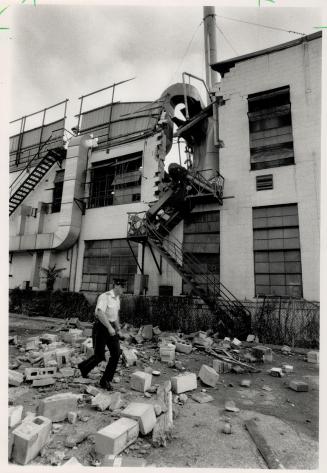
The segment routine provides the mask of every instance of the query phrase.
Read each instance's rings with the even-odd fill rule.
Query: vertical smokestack
[[[212,91],[213,84],[218,81],[217,73],[210,68],[210,64],[216,63],[217,61],[216,29],[215,8],[212,6],[203,6],[204,20],[204,34],[205,56],[206,81],[209,91]]]

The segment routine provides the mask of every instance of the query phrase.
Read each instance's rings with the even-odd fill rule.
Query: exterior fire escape
[[[224,178],[217,172],[213,178],[208,179],[203,176],[203,172],[190,170],[176,164],[170,164],[169,171],[170,183],[160,199],[145,212],[129,214],[127,237],[129,241],[134,241],[148,246],[159,271],[160,268],[155,258],[154,249],[168,262],[191,288],[193,293],[201,298],[208,306],[211,311],[219,317],[222,333],[232,334],[235,326],[239,337],[245,337],[249,332],[251,321],[250,314],[243,304],[235,298],[231,292],[211,273],[199,274],[200,263],[194,256],[184,252],[182,243],[171,235],[172,229],[191,212],[196,203],[202,203],[217,202],[222,205]]]

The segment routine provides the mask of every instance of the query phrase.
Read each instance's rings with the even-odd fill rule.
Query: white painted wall
[[[225,200],[221,211],[221,281],[239,298],[254,298],[254,283],[252,207],[293,203],[298,203],[302,263],[303,297],[310,300],[319,300],[319,206],[320,154],[321,48],[321,38],[301,45],[238,63],[226,74],[219,86],[218,95],[222,95],[227,102],[220,110],[220,137],[226,146],[220,151],[220,170],[225,179],[225,197],[232,197]],[[287,85],[290,85],[293,136],[294,140],[295,165],[256,171],[250,171],[249,129],[247,113],[248,109],[247,95]],[[256,175],[273,174],[274,189],[256,192]]]

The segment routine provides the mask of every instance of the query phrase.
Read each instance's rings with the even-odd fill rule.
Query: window
[[[264,175],[256,176],[256,189],[257,191],[268,190],[273,189],[273,175],[271,174],[267,175]]]
[[[141,189],[141,174],[140,169],[142,165],[142,153],[134,153],[129,155],[94,164],[91,172],[90,193],[88,207],[91,208],[113,205],[117,205],[140,201],[141,197],[140,191]]]
[[[54,181],[53,197],[52,204],[52,213],[60,212],[62,199],[63,186],[64,178],[64,170],[60,170],[56,172],[56,175]]]
[[[250,143],[251,170],[256,170],[294,164],[294,158],[292,128],[290,96],[289,86],[255,94],[248,95],[248,113],[249,121]]]
[[[288,205],[253,208],[254,260],[256,296],[266,295],[302,297],[302,275],[299,230],[297,204]]]
[[[219,211],[210,211],[204,212],[191,213],[184,221],[184,228],[183,249],[185,257],[185,264],[193,258],[197,259],[197,263],[192,263],[188,266],[196,276],[195,280],[206,290],[205,280],[203,276],[210,272],[214,277],[218,285],[220,270],[220,216]],[[187,293],[191,291],[186,284],[183,284],[183,293]]]
[[[134,293],[134,277],[137,271],[137,265],[132,253],[125,238],[115,240],[105,240],[85,241],[85,248],[82,281],[81,291],[88,291],[97,292],[99,293],[104,292],[110,288],[115,278],[121,278],[127,280],[127,293]],[[138,244],[134,242],[130,243],[137,258]]]

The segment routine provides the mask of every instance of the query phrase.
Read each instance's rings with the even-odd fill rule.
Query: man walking
[[[112,390],[111,383],[117,367],[121,352],[119,341],[121,335],[119,322],[120,296],[124,293],[125,281],[121,279],[114,279],[113,289],[102,294],[98,298],[95,313],[96,319],[94,323],[92,335],[94,354],[89,358],[78,365],[82,375],[85,378],[91,370],[101,362],[105,360],[105,346],[109,348],[110,357],[104,373],[100,381],[100,385],[103,389]]]

